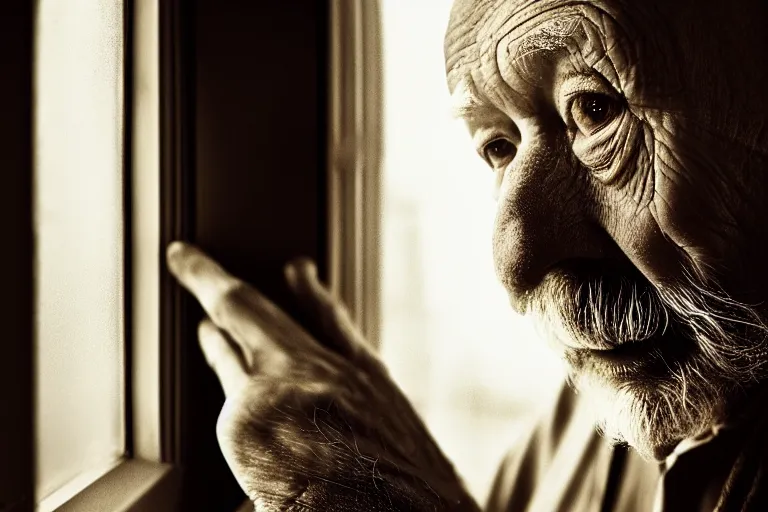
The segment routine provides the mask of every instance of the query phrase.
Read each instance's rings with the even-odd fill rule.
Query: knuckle
[[[293,357],[280,347],[273,345],[262,350],[262,356],[261,358],[265,367],[265,375],[276,377],[282,377],[288,374],[293,367],[295,367],[296,363]]]
[[[227,323],[235,313],[242,311],[247,301],[247,297],[249,289],[247,284],[237,279],[233,279],[221,292],[211,306],[210,315],[214,323],[221,325]]]

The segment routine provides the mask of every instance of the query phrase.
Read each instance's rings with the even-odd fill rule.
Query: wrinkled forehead
[[[617,6],[608,1],[538,0],[457,0],[454,4],[445,40],[446,73],[451,91],[470,74],[483,73],[483,68],[489,68],[493,71],[505,71],[498,68],[506,63],[518,62],[535,53],[550,52],[576,45],[588,53],[593,46],[597,55],[597,46],[603,46],[607,36],[615,40],[628,34],[611,34],[621,26],[622,12]],[[587,26],[600,26],[594,33],[584,33],[585,19],[591,22]]]

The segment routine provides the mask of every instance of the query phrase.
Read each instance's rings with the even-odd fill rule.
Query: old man
[[[498,474],[487,509],[554,511],[768,510],[768,440],[763,382],[768,375],[768,346],[765,303],[768,287],[768,167],[767,163],[768,68],[761,60],[768,47],[768,6],[761,0],[583,0],[456,0],[446,36],[446,71],[457,114],[465,119],[475,148],[498,178],[493,260],[514,308],[535,318],[570,368],[570,377],[549,419],[507,457]],[[169,248],[169,268],[199,300],[210,316],[200,326],[200,342],[227,395],[217,431],[222,449],[240,484],[260,510],[478,510],[438,447],[341,308],[318,281],[311,262],[297,262],[287,268],[288,283],[312,310],[326,342],[320,343],[257,292],[229,274],[195,247],[176,243]]]

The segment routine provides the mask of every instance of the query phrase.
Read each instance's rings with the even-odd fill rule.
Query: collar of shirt
[[[660,466],[663,474],[669,470],[677,461],[681,455],[692,450],[708,443],[714,439],[723,429],[727,428],[727,425],[720,424],[713,427],[694,437],[682,440],[675,448],[670,455],[667,456]]]

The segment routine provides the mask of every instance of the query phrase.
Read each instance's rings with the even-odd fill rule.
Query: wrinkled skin
[[[255,289],[233,277],[201,251],[190,245],[175,243],[168,249],[168,268],[190,292],[195,295],[209,316],[199,326],[199,340],[207,361],[218,376],[227,398],[217,424],[217,436],[223,453],[239,484],[260,511],[294,510],[353,511],[449,510],[476,511],[478,507],[464,490],[449,461],[445,458],[408,402],[350,320],[346,311],[318,281],[313,263],[299,260],[286,268],[287,281],[314,323],[313,328],[324,335],[322,344]]]
[[[694,274],[701,282],[715,283],[726,297],[761,306],[766,297],[766,235],[768,134],[764,128],[768,111],[766,66],[760,64],[768,44],[762,24],[767,14],[765,4],[756,0],[729,2],[705,1],[552,1],[462,0],[455,2],[445,42],[447,78],[459,115],[465,118],[477,148],[496,174],[498,206],[494,238],[494,264],[515,308],[526,312],[532,295],[551,272],[574,262],[587,261],[637,270],[657,290],[686,286],[684,276]],[[593,121],[584,107],[596,96],[609,106],[608,115]],[[663,446],[654,455],[662,458],[672,446]]]
[[[655,284],[676,279],[682,262],[691,263],[698,271],[718,277],[728,291],[751,297],[764,288],[765,222],[766,175],[764,170],[768,139],[764,129],[766,113],[765,68],[734,56],[752,55],[760,59],[759,48],[767,48],[760,29],[746,29],[737,40],[717,27],[746,25],[745,20],[765,18],[728,8],[723,2],[518,2],[500,1],[457,1],[446,39],[447,74],[451,91],[471,80],[489,109],[468,122],[473,133],[495,129],[518,144],[516,159],[500,171],[495,255],[498,272],[516,300],[537,284],[549,267],[571,258],[627,258]],[[626,111],[600,133],[590,137],[575,128],[564,107],[565,95],[584,91],[612,94],[626,102]],[[568,72],[590,75],[590,81],[564,80]]]

